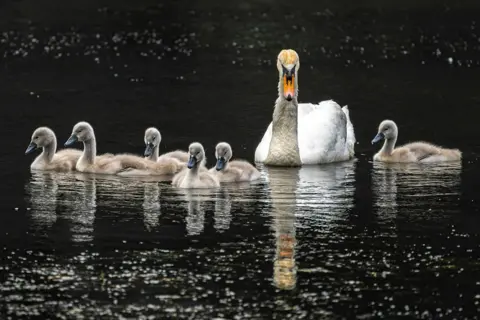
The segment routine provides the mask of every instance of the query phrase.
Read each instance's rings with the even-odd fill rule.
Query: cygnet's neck
[[[90,165],[94,164],[95,159],[97,150],[96,149],[96,140],[94,135],[92,138],[88,139],[83,142],[84,146],[83,156],[82,154],[83,161],[85,161]]]
[[[229,166],[229,163],[230,159],[224,158],[224,163],[223,167],[220,171],[222,172],[228,170]]]
[[[389,155],[391,155],[394,149],[397,139],[397,135],[396,135],[391,138],[386,138],[383,146],[381,150],[381,153]]]
[[[56,138],[53,138],[52,142],[45,146],[43,148],[41,155],[40,155],[45,163],[51,163],[56,152],[57,144]]]
[[[298,94],[298,77],[295,75],[295,92],[292,100],[288,101],[284,98],[282,78],[280,78],[279,85],[279,96],[277,100],[273,114],[272,125],[272,136],[267,157],[265,163],[270,165],[291,166],[300,166],[301,162],[299,153],[298,140],[298,102],[297,98]]]
[[[187,174],[192,178],[197,177],[198,175],[199,170],[201,166],[205,166],[206,162],[206,158],[204,158],[200,161],[199,161],[190,169],[189,170]]]
[[[159,145],[154,145],[151,155],[148,158],[148,159],[153,161],[156,162],[158,161],[159,155]]]

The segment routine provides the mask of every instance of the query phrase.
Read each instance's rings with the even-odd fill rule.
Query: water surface
[[[45,318],[74,319],[91,318],[267,319],[377,318],[474,319],[480,310],[479,237],[477,110],[478,100],[478,10],[458,7],[389,7],[381,5],[354,8],[323,2],[319,4],[258,1],[233,5],[168,1],[163,4],[116,8],[104,7],[52,16],[45,10],[34,13],[17,4],[17,18],[2,21],[0,91],[2,99],[0,198],[0,246],[3,258],[0,268],[1,318],[22,319]],[[183,191],[172,188],[169,182],[152,179],[122,179],[110,176],[30,172],[29,165],[34,157],[22,155],[36,126],[47,125],[55,130],[60,146],[69,136],[74,123],[83,120],[91,122],[97,135],[99,152],[143,152],[143,131],[149,126],[157,126],[162,134],[161,150],[186,149],[191,141],[203,142],[210,167],[213,163],[215,143],[224,139],[232,145],[234,156],[252,161],[255,149],[271,119],[277,87],[276,54],[284,47],[298,50],[302,64],[299,74],[301,102],[333,99],[349,107],[357,138],[356,159],[342,163],[292,169],[259,167],[263,176],[257,184],[227,185],[216,191]],[[465,157],[461,164],[431,165],[386,165],[370,161],[378,146],[369,145],[381,120],[391,117],[399,126],[399,143],[420,139],[462,149]]]

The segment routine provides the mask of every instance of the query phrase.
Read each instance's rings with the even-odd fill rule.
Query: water
[[[230,4],[167,2],[163,4],[75,4],[71,10],[59,4],[39,8],[29,2],[6,5],[2,9],[0,94],[2,98],[0,220],[2,319],[60,318],[65,319],[100,318],[258,319],[269,318],[291,319],[373,318],[476,319],[480,306],[478,153],[476,110],[478,102],[479,9],[475,6],[394,4],[371,3],[361,6],[326,2],[278,2],[263,1]],[[349,107],[357,138],[355,161],[296,169],[262,168],[262,179],[255,184],[225,186],[219,191],[177,191],[166,181],[71,174],[29,172],[32,156],[23,156],[34,128],[46,124],[56,132],[60,146],[69,136],[73,125],[82,119],[91,122],[97,134],[99,152],[143,152],[143,131],[150,125],[158,126],[163,136],[161,150],[186,149],[191,141],[203,142],[211,166],[215,144],[221,140],[229,141],[236,157],[253,161],[254,150],[271,118],[276,92],[275,56],[289,46],[300,52],[300,100],[313,102],[332,98]],[[392,118],[399,126],[399,143],[420,139],[462,149],[465,157],[461,165],[374,165],[371,159],[378,146],[369,145],[381,120]]]

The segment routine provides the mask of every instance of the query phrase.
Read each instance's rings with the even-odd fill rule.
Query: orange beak
[[[286,99],[289,101],[291,101],[294,97],[294,79],[295,75],[290,76],[292,77],[287,77],[287,75],[285,75],[283,76],[284,80],[284,86],[283,91],[285,99]]]

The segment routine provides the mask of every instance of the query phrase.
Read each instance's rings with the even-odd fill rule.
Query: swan
[[[276,101],[273,114],[273,118],[255,152],[255,162],[273,166],[298,166],[350,160],[354,155],[355,134],[353,126],[350,120],[348,106],[341,107],[332,100],[323,101],[318,104],[306,103],[298,103],[298,72],[300,67],[299,56],[294,50],[286,49],[278,53],[277,66],[280,78],[278,86],[279,95]]]
[[[154,127],[151,127],[146,129],[144,137],[144,141],[146,146],[144,156],[150,160],[155,161],[163,161],[173,159],[178,160],[180,163],[185,164],[189,161],[189,155],[187,152],[179,150],[172,151],[162,155],[159,158],[159,147],[161,140],[161,135],[158,129]]]
[[[373,144],[383,139],[385,140],[383,147],[379,152],[375,154],[373,158],[375,161],[388,162],[437,162],[460,161],[462,157],[461,151],[457,149],[447,149],[425,142],[417,142],[409,143],[395,149],[395,145],[398,135],[398,128],[394,121],[390,120],[385,120],[380,123],[377,134],[372,141]]]
[[[172,181],[172,185],[177,187],[186,189],[193,188],[213,188],[221,186],[216,176],[211,173],[206,169],[205,164],[206,160],[203,146],[199,142],[190,143],[189,150],[189,160],[186,168],[173,177]]]
[[[232,150],[231,145],[225,142],[221,142],[216,145],[215,154],[217,161],[216,166],[210,169],[209,171],[217,176],[218,179],[222,182],[236,182],[251,181],[259,179],[261,175],[259,171],[251,164],[244,160],[239,160],[229,161],[232,156]]]
[[[84,146],[83,152],[76,164],[76,170],[82,172],[106,174],[113,174],[123,176],[167,175],[175,173],[180,169],[176,165],[172,164],[166,165],[148,160],[134,155],[124,154],[115,155],[111,157],[101,158],[96,156],[96,140],[93,128],[88,122],[79,122],[74,126],[70,138],[65,142],[65,146],[69,146],[77,142],[83,142]]]
[[[32,154],[36,149],[41,148],[43,149],[41,154],[35,158],[30,167],[33,170],[71,171],[75,170],[75,165],[82,153],[82,151],[77,149],[64,149],[56,152],[57,146],[57,141],[55,133],[49,127],[39,127],[32,133],[31,141],[24,154]]]

